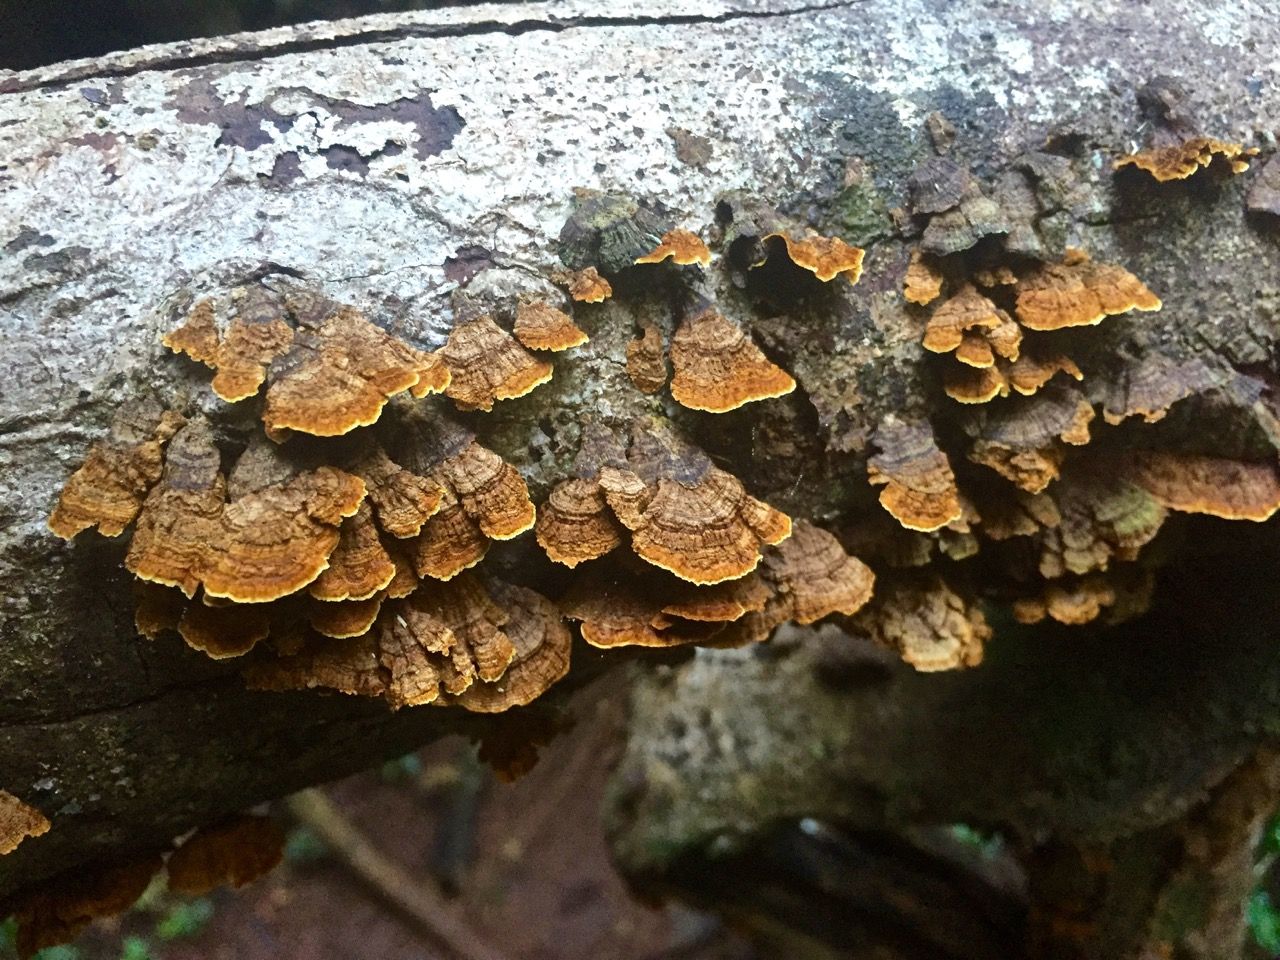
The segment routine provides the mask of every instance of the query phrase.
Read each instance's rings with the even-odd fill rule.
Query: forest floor
[[[477,759],[475,746],[459,738],[442,741],[417,753],[323,788],[324,795],[372,845],[436,896],[449,896],[447,910],[498,957],[523,960],[757,960],[759,953],[715,918],[676,904],[650,905],[632,896],[610,863],[599,812],[605,783],[619,744],[622,717],[621,688],[608,677],[574,697],[572,726],[543,748],[535,769],[513,783],[503,783]],[[265,878],[239,891],[220,891],[198,901],[184,901],[155,889],[125,918],[98,924],[72,948],[46,951],[46,960],[456,960],[425,925],[402,914],[384,895],[359,879],[304,826],[292,829],[285,862]]]

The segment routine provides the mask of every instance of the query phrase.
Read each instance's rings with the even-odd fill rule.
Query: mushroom
[[[998,364],[987,367],[977,367],[961,364],[955,364],[946,366],[944,373],[944,392],[952,399],[965,404],[985,404],[998,397],[1007,397],[1009,393],[1009,384],[1005,374]]]
[[[222,886],[240,888],[271,871],[283,860],[285,833],[272,818],[242,814],[218,824],[199,829],[171,854],[166,864],[169,890],[188,897],[202,896]]]
[[[822,282],[828,282],[842,275],[855,285],[861,276],[865,252],[862,248],[854,247],[838,237],[826,237],[811,233],[798,237],[788,232],[779,231],[765,234],[761,239],[766,244],[771,240],[777,239],[782,241],[789,259],[798,266],[812,273]]]
[[[189,598],[193,596],[202,579],[207,554],[216,539],[225,502],[226,481],[220,470],[220,455],[213,441],[212,432],[206,420],[198,419],[187,423],[170,442],[160,483],[151,491],[143,504],[125,560],[125,567],[142,581],[178,588]]]
[[[445,694],[435,702],[442,706],[456,705],[473,712],[497,713],[532,702],[568,673],[573,639],[555,605],[536,592],[523,587],[492,581],[489,591],[497,603],[511,612],[505,631],[515,650],[515,656],[501,676],[493,681],[479,680],[459,694]]]
[[[955,351],[963,345],[966,332],[989,331],[1001,345],[1011,342],[1015,335],[1009,329],[1012,321],[1008,314],[967,282],[959,291],[934,309],[928,320],[923,341],[924,347],[931,352],[944,353]]]
[[[992,235],[1007,234],[1011,228],[1009,220],[998,204],[984,194],[976,182],[970,180],[953,206],[931,215],[922,235],[920,247],[923,252],[938,255],[951,255],[971,248],[984,238]]]
[[[219,397],[229,402],[238,402],[256,395],[267,376],[268,367],[292,345],[295,330],[284,320],[285,308],[279,297],[264,287],[254,285],[237,291],[233,296],[232,317],[220,342],[212,366],[216,370],[211,387]]]
[[[1083,373],[1070,357],[1041,345],[1023,352],[1003,369],[1003,375],[1012,389],[1023,396],[1033,396],[1058,373],[1064,373],[1078,382],[1083,379]]]
[[[335,639],[343,639],[361,636],[370,630],[377,619],[386,595],[381,591],[368,598],[360,600],[332,601],[312,601],[307,608],[307,620],[313,630],[323,636]]]
[[[521,397],[552,378],[553,370],[551,363],[538,359],[486,314],[454,326],[446,344],[439,353],[453,375],[445,393],[463,410],[491,410],[495,401]]]
[[[911,251],[910,258],[903,282],[903,295],[908,302],[920,305],[926,305],[934,301],[941,293],[945,281],[933,258],[923,253],[918,248]]]
[[[369,502],[373,505],[379,527],[391,536],[402,539],[416,536],[427,521],[441,506],[443,495],[442,487],[429,478],[416,475],[393,462],[381,447],[375,447],[349,467],[349,471],[365,482]]]
[[[1204,136],[1195,136],[1174,144],[1154,147],[1119,158],[1113,164],[1114,169],[1119,170],[1129,167],[1144,171],[1160,182],[1187,179],[1199,171],[1210,167],[1216,157],[1225,158],[1233,175],[1249,170],[1249,162],[1242,158],[1256,156],[1260,150],[1256,148],[1245,148],[1242,144],[1227,142]]]
[[[449,388],[451,369],[440,356],[416,350],[377,327],[352,307],[336,306],[313,309],[297,303],[298,328],[289,349],[271,364],[262,419],[273,440],[294,431],[320,436],[336,436],[376,422],[390,396],[407,391],[417,398]]]
[[[1106,608],[1116,604],[1117,593],[1107,578],[1096,575],[1072,577],[1047,583],[1039,596],[1019,598],[1012,605],[1013,616],[1018,622],[1029,625],[1041,622],[1047,616],[1064,625],[1082,625],[1096,620]]]
[[[107,438],[92,445],[84,462],[67,481],[48,520],[49,529],[60,538],[70,540],[84,530],[95,526],[103,536],[118,536],[134,520],[150,489],[162,477],[164,448],[185,421],[179,414],[162,409],[156,402],[144,401],[122,407],[113,420]]]
[[[546,503],[539,512],[535,530],[536,539],[551,560],[572,568],[582,562],[604,556],[622,543],[624,531],[612,515],[603,490],[596,479],[571,478],[557,484],[550,493]]]
[[[936,530],[961,517],[961,507],[955,477],[946,454],[939,449],[931,427],[926,420],[906,421],[891,413],[876,428],[872,440],[880,452],[868,459],[868,480],[872,486],[885,485],[879,496],[880,504],[907,529],[925,532]]]
[[[753,401],[783,396],[795,390],[795,381],[791,376],[770,361],[740,328],[730,322],[711,306],[682,321],[673,336],[670,351],[674,374],[671,385],[672,397],[681,404],[692,409],[725,413]]]
[[[589,341],[589,336],[575,324],[569,315],[543,301],[522,302],[517,305],[513,330],[515,337],[528,349],[556,352],[579,346]]]
[[[1181,400],[1219,385],[1222,378],[1198,358],[1180,362],[1159,353],[1151,353],[1135,361],[1125,363],[1118,373],[1106,382],[1103,415],[1108,424],[1117,425],[1130,416],[1141,416],[1145,423],[1153,423],[1162,419],[1173,405]]]
[[[193,360],[216,369],[220,338],[216,324],[215,307],[213,299],[205,298],[195,303],[183,324],[163,336],[161,341],[164,346],[175,353],[184,353]]]
[[[1120,266],[1093,262],[1085,251],[1069,247],[1062,262],[1042,264],[1021,279],[1017,287],[1016,314],[1018,321],[1029,329],[1042,331],[1096,324],[1106,317],[1125,313],[1131,310],[1154,311],[1161,309],[1161,301],[1136,277]]]
[[[461,502],[452,489],[445,488],[440,508],[427,522],[412,545],[414,568],[419,576],[448,580],[480,562],[488,551],[490,540],[483,534],[478,523],[464,509]]]
[[[215,660],[238,657],[246,654],[271,634],[271,611],[266,604],[231,604],[212,606],[202,602],[185,602],[180,618],[174,627],[188,645]],[[166,588],[156,588],[172,593],[177,592]]]
[[[536,518],[536,511],[529,497],[528,488],[519,472],[499,456],[473,440],[457,454],[443,459],[438,468],[439,474],[457,495],[465,511],[476,520],[485,537],[495,540],[511,539],[532,528]]]
[[[628,342],[626,350],[626,362],[628,376],[634,385],[644,393],[653,394],[661,390],[667,382],[668,372],[664,356],[664,346],[661,333],[653,323],[642,323],[642,335]]]
[[[30,957],[45,948],[71,942],[95,919],[119,914],[127,910],[138,900],[162,865],[160,854],[152,854],[123,863],[97,869],[84,869],[64,874],[27,890],[10,903],[17,925],[16,946],[19,957]]]
[[[875,580],[874,574],[861,560],[848,554],[832,534],[806,520],[799,520],[794,524],[791,536],[766,552],[762,569],[764,579],[772,587],[773,595],[769,605],[771,618],[780,618],[778,622],[789,620],[802,624],[811,624],[833,613],[856,614],[872,597]]]
[[[677,265],[690,265],[697,264],[705,267],[710,265],[711,254],[705,243],[692,231],[680,227],[668,231],[663,235],[659,244],[647,253],[635,259],[634,263],[638,265],[660,263],[669,258]]]
[[[635,264],[637,260],[653,249],[666,228],[659,214],[646,205],[630,197],[577,188],[573,201],[573,209],[559,235],[559,249],[561,260],[572,270],[598,268],[608,274],[615,274]]]
[[[48,832],[51,825],[49,820],[40,811],[4,790],[0,790],[0,856],[6,855],[14,851],[25,839],[38,837]]]
[[[574,302],[600,303],[612,296],[613,292],[612,286],[608,280],[600,275],[593,265],[581,270],[559,272],[553,275],[553,280],[568,290],[571,298]]]
[[[1204,514],[1230,520],[1266,521],[1280,509],[1280,468],[1273,462],[1245,462],[1217,457],[1160,451],[1142,451],[1134,454],[1127,472],[1128,478],[1147,491],[1163,506],[1174,511]]]
[[[976,424],[977,437],[968,454],[970,461],[988,466],[1028,492],[1036,494],[1057,478],[1064,455],[1062,444],[1083,445],[1090,441],[1089,425],[1095,413],[1086,398],[1075,389],[1054,385],[1031,397],[1008,403],[990,412]]]
[[[388,586],[396,574],[396,567],[381,542],[371,507],[364,501],[355,513],[342,521],[337,545],[329,556],[328,566],[308,588],[311,596],[322,601],[367,600]]]
[[[243,672],[249,690],[281,691],[316,689],[326,689],[349,695],[381,698],[387,691],[387,681],[378,659],[378,647],[374,635],[370,632],[348,639],[309,638],[299,653],[249,664]]]
[[[976,666],[982,661],[984,644],[993,635],[980,608],[960,595],[940,578],[935,576],[922,579],[899,577],[878,584],[875,599],[855,618],[855,623],[877,642],[897,652],[905,662],[921,672],[934,672]]]
[[[743,576],[758,566],[762,545],[776,544],[790,535],[790,518],[748,494],[733,475],[709,465],[703,475],[689,483],[662,476],[651,486],[633,471],[604,466],[598,480],[618,520],[631,531],[631,547],[638,556],[650,563],[693,583],[710,584]]]

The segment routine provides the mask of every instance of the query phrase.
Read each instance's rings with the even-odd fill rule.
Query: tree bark
[[[592,343],[558,360],[553,383],[467,424],[525,474],[537,502],[569,469],[583,422],[661,415],[773,505],[842,530],[879,510],[864,475],[868,438],[890,412],[932,417],[944,448],[964,441],[919,340],[923,324],[898,295],[914,232],[890,212],[905,203],[907,179],[932,153],[924,118],[939,110],[959,131],[952,154],[985,182],[1046,142],[1070,160],[1071,196],[1042,232],[1130,268],[1164,299],[1161,313],[1109,319],[1082,349],[1092,401],[1150,357],[1205,361],[1213,375],[1151,435],[1172,448],[1195,438],[1197,452],[1274,457],[1278,440],[1265,395],[1274,381],[1280,263],[1273,224],[1245,213],[1249,175],[1164,187],[1112,177],[1110,161],[1140,145],[1146,128],[1134,91],[1157,74],[1177,75],[1205,133],[1271,145],[1280,108],[1250,71],[1280,58],[1280,26],[1254,3],[1137,5],[1099,0],[1057,10],[976,2],[706,0],[691,4],[490,4],[170,45],[0,77],[0,518],[0,786],[48,814],[54,829],[0,860],[0,896],[83,862],[163,843],[189,827],[456,731],[479,732],[493,721],[336,698],[245,693],[234,666],[134,636],[122,545],[85,536],[66,546],[44,527],[57,491],[120,404],[141,394],[211,407],[202,377],[162,353],[158,341],[193,298],[251,281],[316,287],[419,345],[438,348],[451,328],[456,290],[481,298],[545,287],[576,186],[646,197],[710,235],[718,198],[738,190],[869,249],[863,281],[804,303],[762,310],[717,267],[704,287],[800,381],[795,395],[715,417],[639,394],[620,363],[638,318],[671,328],[670,306],[657,296],[619,297],[585,314]],[[836,693],[814,679],[815,645],[774,661],[761,652],[704,655],[643,687],[620,789],[619,850],[633,871],[661,870],[665,857],[726,828],[750,830],[774,816],[837,813],[881,827],[895,819],[974,820],[1022,832],[1108,839],[1153,827],[1189,809],[1276,727],[1274,620],[1257,616],[1206,648],[1203,615],[1158,654],[1148,634],[1118,652],[1115,638],[1004,630],[988,667],[964,676],[931,677],[885,666],[892,679]],[[697,704],[726,726],[734,716],[757,751],[730,758],[683,754],[670,775],[678,787],[716,770],[697,804],[684,788],[652,791],[653,757],[673,748],[663,724]],[[490,564],[554,593],[558,586],[525,537],[496,554]],[[1258,577],[1276,569],[1273,526],[1254,531]],[[1188,587],[1197,598],[1241,569],[1229,560],[1188,567],[1217,573]],[[1166,588],[1169,615],[1202,609]],[[763,764],[740,805],[742,762]],[[1190,674],[1146,672],[1164,656]]]

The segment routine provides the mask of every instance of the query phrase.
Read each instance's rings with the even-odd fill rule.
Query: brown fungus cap
[[[412,543],[413,564],[418,576],[446,580],[479,563],[487,553],[491,540],[485,536],[477,522],[467,513],[458,497],[451,488],[446,487],[439,510],[428,520]]]
[[[863,562],[848,554],[833,535],[804,519],[795,523],[791,537],[767,551],[764,558],[763,575],[775,592],[770,607],[771,617],[803,624],[811,624],[833,613],[854,615],[872,598],[875,576]]]
[[[1165,520],[1166,511],[1151,494],[1132,482],[1109,459],[1095,458],[1091,460],[1074,462],[1049,492],[1037,496],[1052,498],[1055,521],[1037,532],[1040,549],[1039,573],[1047,579],[1107,570],[1114,561],[1134,561],[1144,546],[1156,536]]]
[[[513,331],[516,338],[526,347],[530,349],[556,352],[579,346],[589,341],[589,336],[575,324],[569,315],[543,301],[522,302],[517,305]]]
[[[879,497],[882,506],[907,529],[925,532],[936,530],[960,518],[962,512],[955,477],[946,454],[938,446],[931,427],[926,420],[906,421],[889,414],[876,429],[873,440],[880,452],[868,459],[868,479],[872,486],[885,486]]]
[[[572,478],[561,482],[552,489],[546,503],[539,512],[535,530],[536,539],[551,560],[572,568],[585,561],[595,559],[608,553],[623,542],[624,532],[612,515],[603,490],[596,479]]]
[[[957,363],[948,365],[944,370],[944,392],[952,399],[963,404],[985,404],[998,397],[1005,397],[1009,395],[1009,384],[1004,371],[999,365],[980,367]]]
[[[1003,374],[1012,390],[1024,396],[1033,396],[1058,373],[1063,373],[1077,381],[1082,381],[1084,374],[1070,357],[1044,346],[1040,346],[1035,349],[1025,351],[1011,363],[1003,367]]]
[[[365,486],[357,477],[328,466],[301,473],[285,482],[251,492],[230,502],[222,512],[215,538],[206,551],[201,578],[207,595],[244,603],[267,602],[288,595],[311,583],[327,568],[329,556],[337,545],[342,520],[355,514],[364,498]]]
[[[964,190],[958,202],[952,208],[931,215],[921,238],[921,250],[936,255],[951,255],[971,248],[988,236],[1010,233],[1011,222],[998,203],[985,195],[976,183],[971,181]]]
[[[644,493],[636,496],[636,474],[610,468],[601,471],[601,484],[619,520],[632,531],[632,548],[642,559],[693,583],[710,584],[743,576],[757,567],[762,546],[776,544],[790,535],[791,523],[787,516],[747,494],[741,483],[729,473],[712,466],[700,480],[688,484],[663,477],[652,490],[641,482]],[[621,489],[629,499],[625,504],[617,492]]]
[[[216,370],[211,387],[219,397],[229,402],[238,402],[256,395],[266,378],[268,368],[277,357],[285,353],[293,343],[294,329],[286,322],[284,303],[272,292],[262,287],[254,286],[237,291],[233,298],[233,315],[218,346],[214,366]]]
[[[668,374],[664,353],[664,345],[662,335],[653,323],[644,323],[642,327],[642,335],[629,341],[626,350],[626,366],[629,379],[642,392],[648,394],[657,393],[666,385]]]
[[[473,441],[459,453],[443,460],[438,471],[456,494],[463,508],[476,522],[485,536],[494,540],[510,539],[532,528],[536,518],[536,510],[529,497],[527,485],[518,470],[492,451]]]
[[[933,577],[916,583],[913,577],[878,583],[875,600],[859,614],[856,622],[877,642],[898,652],[903,660],[920,672],[933,672],[977,666],[983,658],[983,646],[992,633],[979,607],[956,592],[939,578]]]
[[[313,600],[307,607],[307,621],[319,635],[335,639],[343,639],[361,636],[369,631],[377,619],[384,601],[384,594],[380,592],[366,599],[329,602]]]
[[[396,574],[395,564],[381,542],[371,509],[365,501],[353,515],[343,520],[340,528],[338,544],[330,555],[328,566],[309,587],[310,596],[322,601],[366,600],[387,587]]]
[[[704,267],[709,266],[711,259],[711,254],[705,243],[692,231],[681,228],[674,228],[663,235],[659,244],[647,253],[637,258],[634,262],[638,265],[659,263],[669,258],[677,265],[689,265],[698,264]]]
[[[1171,510],[1208,515],[1230,520],[1250,520],[1260,522],[1268,519],[1280,509],[1280,468],[1273,462],[1245,462],[1221,458],[1169,452],[1144,451],[1134,455],[1127,472],[1130,479],[1151,494],[1160,504]]]
[[[446,389],[451,373],[439,357],[411,347],[377,327],[353,307],[338,307],[317,320],[314,315],[303,314],[289,350],[272,363],[262,418],[270,436],[291,430],[318,436],[337,436],[376,422],[390,396],[407,391],[419,397]]]
[[[12,903],[14,916],[17,922],[16,946],[19,958],[29,958],[42,949],[74,941],[93,920],[123,913],[138,900],[162,865],[161,857],[157,854],[102,868],[91,868],[63,874],[26,891]]]
[[[965,284],[959,291],[934,309],[928,321],[923,341],[924,347],[931,352],[944,353],[954,351],[962,345],[965,332],[983,330],[994,331],[1002,328],[1011,321],[1008,315],[971,284]]]
[[[376,447],[350,467],[350,471],[364,482],[380,529],[396,538],[407,538],[416,536],[427,521],[440,507],[443,494],[441,486],[429,478],[412,473],[392,461],[382,449]]]
[[[164,346],[175,353],[184,353],[193,360],[209,367],[216,367],[220,340],[216,322],[214,300],[206,298],[200,300],[194,305],[183,324],[163,336],[161,341]]]
[[[300,653],[248,664],[243,673],[249,690],[276,691],[326,689],[349,695],[381,698],[387,690],[387,681],[378,659],[377,641],[371,632],[348,639],[310,638]]]
[[[247,654],[270,635],[272,611],[264,604],[233,604],[210,606],[200,602],[188,602],[175,628],[189,646],[215,660],[233,658]]]
[[[685,407],[712,412],[726,412],[753,401],[778,397],[791,393],[795,387],[795,380],[782,369],[768,360],[742,329],[731,323],[712,307],[682,321],[673,336],[670,351],[674,374],[671,385],[672,397]]]
[[[1199,171],[1210,167],[1216,157],[1222,157],[1228,162],[1231,172],[1237,174],[1247,171],[1250,163],[1242,158],[1254,156],[1259,152],[1256,148],[1246,148],[1241,144],[1227,142],[1204,136],[1197,136],[1172,145],[1155,147],[1122,157],[1114,162],[1114,169],[1119,170],[1129,167],[1144,171],[1160,182],[1187,179]]]
[[[594,266],[580,270],[560,272],[552,276],[556,283],[566,288],[574,302],[600,303],[612,296],[613,292],[612,286],[608,280],[600,275]]]
[[[721,623],[737,621],[749,613],[763,612],[772,592],[758,573],[753,572],[737,579],[709,586],[688,585],[678,590],[674,598],[661,607],[661,612],[665,615],[691,621]]]
[[[584,640],[592,646],[603,649],[631,646],[662,648],[685,645],[687,638],[665,634],[661,628],[667,623],[661,620],[656,628],[653,621],[659,612],[659,602],[640,593],[633,579],[624,581],[609,577],[586,575],[577,578],[559,604],[565,616],[580,623],[580,631]]]
[[[917,249],[912,251],[903,283],[903,295],[908,302],[925,306],[940,297],[944,282],[944,278],[934,259]]]
[[[1089,425],[1094,418],[1094,410],[1086,398],[1075,389],[1054,385],[1031,397],[1012,401],[987,414],[969,454],[970,461],[988,466],[1028,492],[1037,493],[1058,477],[1064,454],[1062,444],[1081,446],[1087,444],[1090,438]]]
[[[537,358],[485,314],[454,327],[439,354],[452,372],[452,379],[445,393],[463,410],[491,410],[495,401],[521,397],[552,378],[552,364]]]
[[[139,580],[135,580],[133,587],[135,607],[135,628],[139,636],[153,641],[166,631],[176,631],[188,602],[181,590]]]
[[[617,273],[633,265],[637,259],[653,248],[658,238],[668,228],[660,211],[641,201],[621,193],[606,193],[585,188],[576,188],[572,202],[572,210],[560,233],[558,247],[561,259],[570,269],[599,268],[609,274]]]
[[[494,600],[483,581],[473,574],[466,574],[444,584],[426,584],[402,603],[408,607],[426,612],[444,624],[453,634],[468,664],[467,670],[478,680],[492,682],[501,677],[516,655],[515,646],[502,628],[509,622],[511,614]]]
[[[812,273],[822,282],[828,282],[843,274],[851,284],[856,284],[861,276],[865,252],[862,248],[854,247],[838,237],[824,237],[815,234],[797,238],[783,232],[767,233],[761,240],[780,239],[784,244],[788,258],[798,266]]]
[[[117,536],[134,520],[150,489],[162,476],[164,447],[184,423],[181,416],[149,400],[122,407],[114,418],[108,436],[91,447],[85,461],[67,481],[48,520],[50,531],[68,541],[84,530],[95,526],[103,536]]]
[[[1039,595],[1016,600],[1012,606],[1013,617],[1019,622],[1025,624],[1036,624],[1048,617],[1065,625],[1082,625],[1096,620],[1106,608],[1113,606],[1117,600],[1116,591],[1107,578],[1096,575],[1072,577],[1047,583]]]
[[[184,896],[202,896],[220,887],[240,888],[271,871],[283,860],[285,837],[283,829],[269,817],[239,815],[216,825],[200,829],[182,844],[169,858],[166,865],[169,890]]]
[[[1016,313],[1018,321],[1028,329],[1043,331],[1096,324],[1106,317],[1125,313],[1131,310],[1154,311],[1161,309],[1161,301],[1136,277],[1120,266],[1093,262],[1083,250],[1069,248],[1062,262],[1041,265],[1022,279],[1017,288]]]
[[[515,657],[500,677],[493,681],[478,680],[458,695],[447,694],[436,701],[439,706],[457,706],[478,713],[498,713],[533,702],[569,672],[572,637],[556,606],[539,594],[526,588],[495,581],[490,584],[489,591],[494,600],[511,613],[505,631],[515,649]]]
[[[1127,362],[1106,386],[1103,416],[1108,424],[1117,425],[1130,416],[1140,416],[1147,424],[1161,420],[1175,403],[1219,385],[1223,378],[1197,357],[1181,362],[1157,353],[1152,353],[1134,361]]]
[[[49,831],[51,825],[49,820],[38,810],[5,791],[0,789],[0,856],[6,855],[14,851],[25,839],[38,837]]]
[[[203,576],[207,555],[218,537],[225,500],[226,481],[220,470],[220,456],[207,421],[192,420],[176,434],[169,445],[161,481],[149,494],[141,510],[125,560],[125,567],[141,580],[160,585],[178,587],[188,597],[194,596]]]

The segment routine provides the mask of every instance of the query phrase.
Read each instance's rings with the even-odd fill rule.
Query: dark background
[[[97,56],[105,53],[149,44],[268,28],[288,24],[408,10],[463,5],[464,0],[0,0],[0,68],[23,70],[65,60]]]

